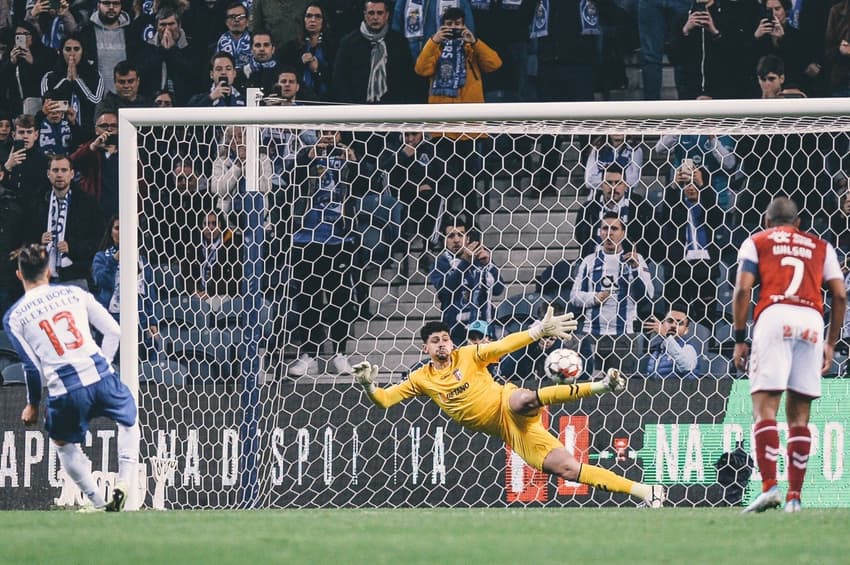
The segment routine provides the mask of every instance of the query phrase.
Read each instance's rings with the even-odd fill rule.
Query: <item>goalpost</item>
[[[121,263],[121,343],[121,376],[138,398],[142,439],[137,507],[192,508],[562,505],[632,504],[622,497],[539,476],[496,440],[462,430],[425,401],[414,400],[385,412],[370,406],[350,375],[333,374],[336,352],[381,365],[381,385],[398,382],[420,361],[417,331],[424,321],[440,318],[440,302],[426,275],[440,248],[439,219],[462,211],[472,216],[506,287],[503,293],[490,285],[480,311],[494,338],[524,326],[544,301],[568,301],[575,269],[554,270],[566,288],[540,279],[546,267],[576,264],[592,242],[574,239],[582,205],[597,194],[601,171],[585,179],[585,165],[621,160],[630,194],[640,195],[657,226],[630,243],[648,259],[654,293],[639,305],[640,319],[664,315],[671,300],[685,301],[703,314],[691,333],[704,350],[699,379],[647,379],[637,364],[627,392],[617,398],[590,399],[543,414],[551,429],[580,459],[614,467],[631,478],[682,486],[672,494],[680,504],[730,504],[713,463],[740,440],[750,447],[747,383],[729,371],[730,299],[735,244],[760,214],[764,187],[778,182],[817,214],[812,228],[827,233],[839,224],[840,179],[847,191],[848,105],[844,99],[778,100],[227,108],[123,109],[119,112]],[[687,257],[711,263],[712,300],[673,280],[677,268],[664,205],[683,165],[702,170],[723,225],[712,225],[717,252]],[[850,484],[843,474],[844,426],[850,423],[828,395],[847,395],[845,380],[827,382],[807,482],[807,505],[833,505]],[[619,343],[600,357],[646,356],[651,337],[635,327],[626,329],[631,353]],[[337,257],[310,255],[330,224],[345,225]],[[158,328],[157,338],[139,340],[140,300]],[[503,373],[501,377],[533,388],[547,384],[542,375]],[[319,359],[318,372],[294,376],[299,354]],[[605,136],[627,135],[628,154]],[[210,221],[224,234],[220,242],[204,228]],[[352,339],[339,339],[341,326]]]

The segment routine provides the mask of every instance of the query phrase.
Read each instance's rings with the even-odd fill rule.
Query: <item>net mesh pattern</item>
[[[548,304],[575,312],[582,322],[573,342],[536,344],[491,367],[497,379],[533,389],[550,384],[541,360],[553,346],[580,350],[587,379],[614,365],[633,375],[628,392],[617,398],[592,399],[546,412],[552,431],[586,460],[599,462],[617,436],[631,434],[644,399],[656,407],[655,420],[718,424],[724,411],[717,408],[737,375],[731,367],[731,304],[737,246],[760,225],[767,202],[784,193],[799,204],[804,226],[836,244],[841,259],[850,242],[847,199],[848,117],[808,118],[429,123],[353,123],[256,126],[259,148],[257,187],[247,187],[246,139],[253,127],[211,125],[138,127],[140,252],[142,311],[160,331],[140,347],[142,456],[178,459],[165,484],[167,508],[262,506],[466,506],[523,503],[522,493],[541,478],[508,455],[501,441],[464,431],[423,400],[413,400],[385,412],[371,406],[348,374],[349,365],[366,358],[380,366],[379,385],[399,382],[424,361],[417,332],[426,321],[446,319],[457,346],[467,342],[470,322],[482,319],[492,340],[527,327]],[[687,310],[687,340],[698,353],[698,366],[677,376],[700,383],[671,394],[657,375],[671,369],[652,357],[672,306]],[[623,222],[622,264],[611,276],[600,269],[601,225]],[[625,497],[602,492],[578,497],[562,480],[557,486],[570,496],[545,499],[544,504],[634,504]],[[444,221],[458,227],[466,217],[467,247],[449,252]],[[637,459],[626,457],[625,475],[643,479]],[[598,308],[587,296],[598,295],[622,308]],[[841,373],[844,356],[839,354],[832,373]],[[630,450],[640,449],[641,438],[633,436]],[[591,415],[580,427],[572,417]]]

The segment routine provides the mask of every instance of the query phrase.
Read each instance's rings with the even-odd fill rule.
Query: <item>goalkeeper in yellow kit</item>
[[[536,391],[520,388],[510,383],[503,385],[496,383],[486,366],[496,362],[504,355],[545,337],[568,339],[577,326],[570,313],[555,317],[550,306],[545,317],[526,331],[517,332],[491,343],[466,346],[455,349],[449,334],[449,329],[443,322],[428,322],[422,329],[423,351],[431,358],[431,362],[412,372],[404,382],[385,388],[376,387],[375,382],[379,368],[365,361],[354,366],[355,379],[363,386],[370,400],[379,407],[387,408],[413,396],[428,396],[451,418],[468,429],[484,432],[501,438],[530,465],[544,472],[611,492],[628,493],[643,500],[649,507],[662,507],[665,496],[663,486],[637,483],[602,468],[581,463],[542,425],[539,414],[541,406],[566,402],[611,391],[617,393],[625,391],[625,380],[617,369],[610,369],[604,380],[587,383],[544,387]]]

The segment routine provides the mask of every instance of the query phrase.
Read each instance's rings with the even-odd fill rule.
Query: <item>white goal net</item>
[[[423,361],[418,331],[427,320],[446,320],[457,346],[483,334],[491,340],[526,327],[548,303],[575,312],[582,322],[574,343],[533,345],[492,367],[497,378],[533,389],[550,384],[541,364],[547,350],[561,346],[579,350],[587,378],[612,365],[631,375],[627,393],[552,408],[543,415],[550,428],[576,456],[635,479],[668,484],[672,503],[686,505],[738,504],[751,498],[759,475],[740,457],[725,457],[742,440],[745,451],[751,448],[748,384],[731,366],[731,298],[738,244],[760,226],[765,206],[776,194],[790,195],[800,206],[803,226],[834,242],[842,258],[850,248],[847,157],[850,121],[842,101],[781,101],[291,108],[122,110],[120,115],[122,287],[139,291],[121,293],[121,375],[138,389],[147,506],[170,508],[575,505],[634,504],[626,498],[541,476],[495,439],[464,431],[423,398],[384,411],[371,406],[348,373],[350,365],[367,358],[381,367],[380,385],[399,382]],[[850,421],[837,403],[849,397],[841,347],[812,424],[814,440],[806,486],[808,506],[831,506],[846,500],[844,428]],[[680,367],[665,353],[659,342],[676,331],[697,354],[695,363]],[[620,266],[605,266],[613,254]]]

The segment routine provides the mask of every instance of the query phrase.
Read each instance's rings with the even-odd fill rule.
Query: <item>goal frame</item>
[[[509,132],[542,134],[565,133],[639,132],[645,134],[675,131],[681,133],[729,133],[732,120],[751,133],[790,133],[799,128],[805,131],[836,131],[836,122],[843,118],[850,131],[850,106],[847,99],[725,100],[693,101],[635,101],[613,102],[355,106],[351,105],[223,108],[124,108],[119,110],[119,220],[122,227],[122,260],[119,269],[120,286],[125,289],[137,289],[138,239],[139,127],[159,126],[244,125],[248,127],[246,137],[248,169],[246,173],[248,192],[257,188],[259,132],[261,126],[334,124],[347,125],[355,124],[362,130],[374,124],[376,130],[400,129],[462,131],[469,124],[474,124],[475,131]],[[137,331],[121,332],[120,375],[139,405],[139,367]],[[138,328],[137,291],[120,293],[120,319],[125,328]],[[257,477],[242,467],[242,507],[252,507],[256,497]],[[249,403],[257,401],[258,373],[243,377],[243,400]],[[745,117],[769,122],[756,129],[743,127]],[[252,438],[241,438],[246,456],[251,457]],[[819,127],[819,118],[829,118],[828,126]],[[139,508],[142,501],[131,501],[127,505]],[[663,123],[677,123],[675,130]]]

